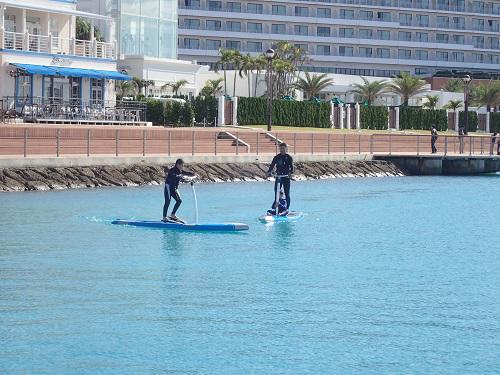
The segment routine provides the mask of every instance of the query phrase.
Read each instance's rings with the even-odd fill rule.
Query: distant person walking
[[[491,155],[493,155],[495,151],[495,146],[497,142],[497,139],[500,138],[498,135],[498,132],[494,131],[491,137],[490,154]]]
[[[431,127],[431,144],[432,154],[435,154],[437,151],[436,143],[438,139],[438,133],[436,128],[434,124]]]
[[[464,127],[460,127],[458,132],[459,140],[459,153],[462,154],[463,154],[464,150],[464,145],[465,131]]]

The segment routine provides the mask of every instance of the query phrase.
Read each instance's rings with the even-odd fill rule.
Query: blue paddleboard
[[[266,214],[259,217],[259,221],[265,223],[286,222],[290,222],[299,220],[305,215],[301,212],[294,211],[290,211],[287,216],[282,216],[270,215]]]
[[[159,229],[171,230],[196,231],[230,232],[243,231],[250,229],[247,224],[237,223],[216,223],[194,224],[185,223],[187,224],[170,222],[154,221],[128,220],[123,220],[119,219],[113,221],[112,224],[119,225],[124,225],[138,227],[154,228]]]

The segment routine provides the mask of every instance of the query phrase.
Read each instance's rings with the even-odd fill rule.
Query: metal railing
[[[87,57],[112,59],[116,58],[116,51],[114,43],[102,42],[94,40],[80,40],[72,38],[63,38],[50,35],[45,36],[26,33],[21,33],[6,31],[0,28],[0,49],[23,50],[33,52],[56,54]]]
[[[237,155],[268,155],[277,153],[279,142],[286,142],[289,146],[289,153],[293,155],[383,155],[388,156],[409,155],[430,157],[460,156],[467,157],[496,155],[500,145],[492,142],[490,136],[440,136],[436,145],[439,151],[435,154],[431,154],[430,136],[425,135],[334,133],[310,133],[302,132],[270,133],[254,131],[235,131],[215,130],[167,129],[158,127],[148,128],[91,127],[71,126],[67,127],[35,125],[37,126],[0,126],[0,156],[32,157],[37,156],[115,156],[134,156]]]

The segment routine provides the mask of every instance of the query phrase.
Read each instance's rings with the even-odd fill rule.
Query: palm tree
[[[407,73],[402,73],[402,74],[393,78],[391,82],[387,86],[389,91],[400,96],[402,100],[404,106],[408,106],[409,99],[414,96],[418,94],[426,91],[425,86],[426,82],[416,77],[414,77]]]
[[[387,81],[383,80],[369,82],[365,77],[361,77],[363,81],[363,84],[356,83],[351,85],[353,88],[351,92],[361,97],[363,101],[370,105],[385,91],[387,86]]]
[[[328,78],[326,73],[319,75],[311,75],[306,70],[305,74],[305,78],[299,77],[294,85],[294,87],[304,92],[308,99],[312,99],[318,96],[320,92],[330,85],[334,84],[332,78]]]
[[[463,92],[464,88],[464,85],[461,79],[454,78],[450,78],[447,82],[443,88],[445,91],[452,92]]]
[[[439,101],[439,96],[437,95],[425,95],[426,102],[423,105],[424,108],[426,108],[434,110],[436,107]]]
[[[473,90],[472,96],[473,102],[479,106],[479,107],[486,106],[488,112],[493,106],[494,108],[500,104],[500,83],[496,82],[489,82],[488,84],[475,86]]]
[[[443,107],[446,109],[447,109],[451,110],[455,112],[460,108],[462,107],[462,101],[460,100],[451,100]]]
[[[170,87],[172,91],[174,96],[178,96],[178,94],[179,90],[187,84],[188,84],[188,81],[184,79],[174,82],[168,83],[162,86],[162,90],[166,89],[166,88]]]
[[[234,71],[233,92],[233,97],[236,96],[236,84],[238,75],[237,72],[239,72],[242,64],[243,62],[243,57],[239,51],[235,51],[232,56],[232,67]]]
[[[203,88],[200,93],[201,95],[206,96],[217,96],[222,90],[222,82],[225,80],[222,78],[212,80],[208,80]]]
[[[137,77],[134,77],[133,80],[137,86],[140,93],[144,95],[145,97],[147,94],[147,88],[154,85],[154,81],[150,80],[141,79]]]
[[[224,94],[227,95],[227,77],[226,72],[229,67],[229,66],[233,64],[234,56],[235,54],[240,52],[233,49],[228,49],[220,48],[219,51],[219,58],[215,65],[214,70],[216,73],[221,69],[223,70],[224,78]]]
[[[117,83],[116,87],[117,91],[117,95],[123,98],[123,97],[134,96],[134,97],[138,94],[139,90],[137,83],[133,80],[129,81],[122,81],[118,83]]]
[[[253,59],[253,66],[252,70],[255,70],[255,77],[254,94],[255,98],[257,95],[257,88],[259,81],[259,77],[261,73],[266,67],[267,63],[265,58],[263,55],[259,55]]]
[[[246,75],[248,83],[248,96],[251,97],[251,78],[250,74],[252,71],[255,63],[254,62],[254,58],[248,54],[246,55],[241,56],[241,61],[239,69],[239,75],[241,79],[245,75]]]

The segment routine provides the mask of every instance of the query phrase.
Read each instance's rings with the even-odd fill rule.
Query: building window
[[[317,17],[322,18],[331,18],[331,9],[329,8],[318,8],[317,11]]]
[[[227,10],[231,12],[241,12],[241,3],[239,2],[228,2],[227,5]]]
[[[415,53],[417,60],[428,60],[428,51],[426,50],[416,50],[416,53]]]
[[[353,47],[339,46],[339,55],[342,56],[353,56]]]
[[[436,20],[437,22],[437,27],[440,28],[449,28],[449,17],[445,16],[437,16]]]
[[[208,3],[208,9],[211,11],[220,11],[222,8],[222,2],[220,1],[209,0]]]
[[[359,38],[364,39],[372,39],[373,35],[373,31],[370,29],[359,29]]]
[[[437,9],[440,10],[449,10],[449,0],[437,0]]]
[[[473,18],[472,21],[473,30],[482,31],[484,31],[484,20],[482,19]]]
[[[494,64],[498,64],[500,61],[500,57],[499,55],[489,54],[487,56],[487,63]]]
[[[472,12],[475,13],[484,13],[484,2],[482,1],[473,1],[472,4]]]
[[[399,3],[399,7],[404,8],[412,8],[412,0],[400,0]]]
[[[239,22],[231,21],[227,21],[226,24],[227,31],[237,32],[241,32],[241,23]]]
[[[339,37],[348,38],[353,38],[354,36],[354,29],[352,28],[340,28],[339,31]]]
[[[388,12],[377,12],[377,18],[379,21],[386,22],[390,22],[391,20],[391,14]]]
[[[221,21],[215,20],[207,20],[206,22],[206,26],[207,30],[218,31],[220,31],[222,27],[221,25]]]
[[[185,19],[184,22],[184,27],[187,29],[200,29],[200,20],[198,19]]]
[[[417,0],[415,1],[416,5],[416,8],[423,9],[429,9],[429,0]]]
[[[436,54],[436,59],[439,61],[448,61],[448,52],[444,51],[437,51]]]
[[[401,41],[411,41],[411,32],[399,31],[398,34],[398,39]]]
[[[475,48],[484,48],[484,37],[482,36],[472,36],[472,43]]]
[[[457,62],[464,62],[464,53],[462,52],[452,52],[452,61]]]
[[[284,24],[272,24],[271,29],[271,33],[276,34],[286,34],[286,25]]]
[[[472,53],[472,58],[473,62],[479,63],[483,63],[484,61],[484,55],[479,53]]]
[[[330,46],[328,45],[318,45],[316,49],[317,53],[317,55],[321,55],[328,56],[330,55]]]
[[[199,49],[200,44],[200,40],[198,39],[188,38],[184,38],[184,48],[189,49]]]
[[[361,10],[359,13],[359,18],[362,20],[373,20],[373,11],[369,11]]]
[[[302,51],[307,52],[308,50],[308,45],[306,44],[294,44],[295,47],[302,50]]]
[[[248,3],[247,6],[247,10],[249,13],[262,14],[263,12],[263,6],[262,4]]]
[[[307,36],[308,34],[308,26],[304,25],[295,25],[294,27],[295,35],[300,35]]]
[[[275,15],[280,15],[285,16],[286,14],[286,7],[283,5],[272,5],[272,14]]]
[[[463,35],[456,35],[456,34],[452,36],[454,45],[455,44],[465,44],[465,36]]]
[[[372,57],[372,48],[366,47],[359,47],[359,56],[364,57]]]
[[[96,102],[102,102],[103,98],[104,85],[103,82],[105,81],[98,79],[92,79],[91,88],[91,97],[92,101]],[[55,92],[53,96],[57,96]]]
[[[488,39],[489,42],[488,42],[491,49],[499,49],[500,45],[499,40],[500,39],[495,37],[491,37],[489,38]]]
[[[209,50],[219,50],[221,47],[221,42],[222,41],[218,40],[207,39],[206,42],[206,49]]]
[[[377,32],[379,41],[380,40],[390,40],[390,31],[386,30],[378,30]]]
[[[331,33],[330,27],[317,27],[317,36],[324,37],[330,37]]]
[[[343,19],[354,19],[354,12],[353,10],[345,9],[341,9],[340,12],[340,18]]]
[[[310,16],[309,15],[309,9],[308,7],[304,7],[296,6],[295,9],[295,16],[306,17]]]
[[[411,50],[407,49],[399,49],[398,52],[398,58],[401,59],[411,59]]]
[[[437,33],[436,36],[436,42],[439,43],[448,43],[449,39],[449,35],[447,34]]]
[[[427,15],[416,15],[417,25],[421,27],[428,27],[429,25],[429,16]]]
[[[390,58],[390,49],[388,48],[377,48],[376,53],[378,58]]]
[[[465,29],[465,18],[463,17],[453,17],[453,27],[454,29],[458,29],[462,30]]]
[[[262,42],[247,41],[247,51],[250,52],[262,52],[263,50],[262,46]]]
[[[184,4],[186,8],[200,9],[200,0],[184,0]],[[123,6],[123,1],[122,3],[122,8]]]
[[[260,23],[256,23],[248,22],[247,25],[247,32],[258,33],[262,33],[262,24]]]
[[[241,49],[241,42],[239,41],[230,40],[226,40],[226,48],[230,49],[239,50]]]
[[[406,26],[410,26],[412,23],[412,14],[408,13],[400,13],[399,16],[399,21],[401,25]]]
[[[497,20],[488,20],[488,31],[493,32],[498,32],[500,30],[499,21]]]
[[[416,41],[419,42],[428,42],[428,33],[421,32],[417,32],[416,35]]]

